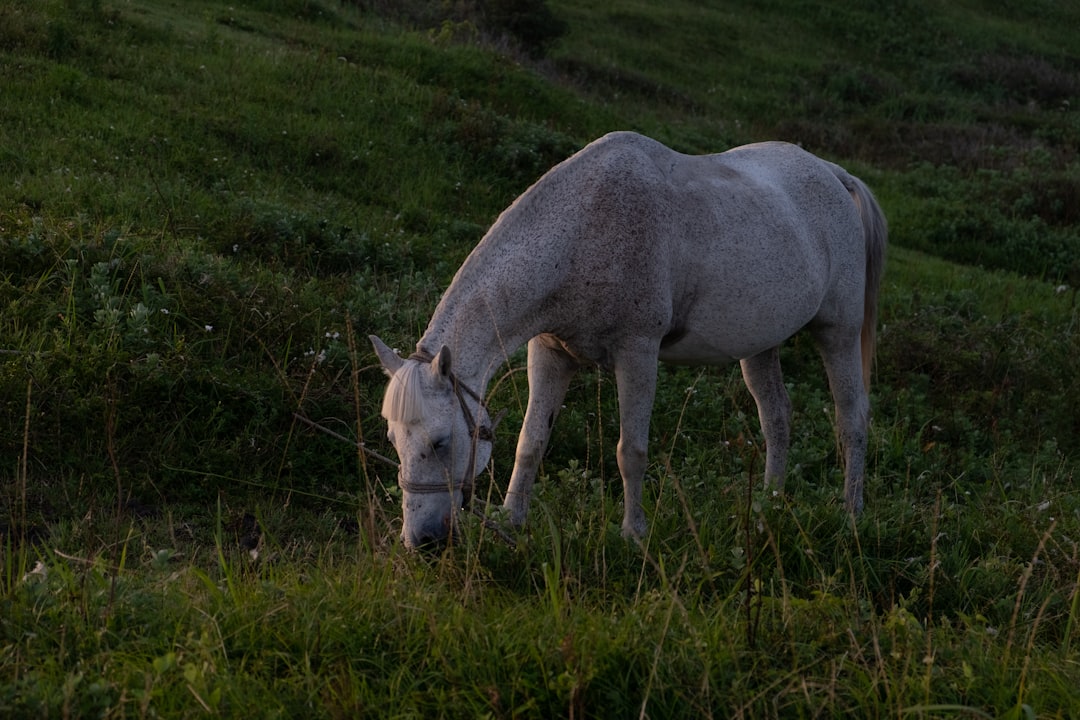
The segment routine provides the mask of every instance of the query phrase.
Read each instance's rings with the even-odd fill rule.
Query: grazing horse
[[[475,477],[490,460],[493,422],[482,397],[495,371],[515,349],[528,342],[528,404],[504,505],[513,524],[524,523],[532,487],[554,422],[575,370],[588,363],[615,372],[620,422],[617,460],[624,487],[623,535],[640,539],[647,528],[641,501],[650,419],[657,381],[657,360],[680,364],[717,364],[739,361],[745,382],[756,402],[766,446],[765,482],[782,487],[790,441],[791,404],[780,373],[779,345],[804,327],[811,332],[825,365],[837,414],[837,434],[845,465],[844,503],[851,513],[861,512],[869,416],[868,386],[875,339],[876,307],[887,237],[885,216],[867,186],[844,170],[791,144],[776,142],[747,145],[718,154],[690,157],[634,132],[615,132],[600,138],[550,170],[505,210],[458,270],[411,356],[403,359],[376,337],[369,338],[390,380],[381,409],[401,462],[399,480],[403,493],[403,543],[410,548],[447,539]]]

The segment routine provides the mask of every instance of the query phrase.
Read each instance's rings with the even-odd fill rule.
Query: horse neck
[[[440,302],[417,346],[417,350],[434,355],[445,345],[451,352],[453,371],[457,377],[469,387],[482,395],[495,372],[511,354],[538,332],[519,320],[516,313],[508,313],[505,305],[497,305],[482,288],[471,287],[469,292],[461,292],[456,278]]]
[[[439,303],[417,348],[435,354],[445,345],[451,349],[455,373],[477,391],[482,393],[496,370],[514,352],[535,335],[550,329],[551,318],[546,316],[542,299],[547,289],[542,279],[537,276],[537,256],[540,249],[551,250],[547,240],[541,242],[521,236],[536,220],[535,205],[547,194],[538,189],[546,186],[543,179],[517,199],[500,216],[461,266]]]

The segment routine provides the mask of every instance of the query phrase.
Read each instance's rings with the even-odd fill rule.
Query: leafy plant
[[[1080,501],[1076,493],[1079,347],[1075,293],[1075,7],[1064,5],[889,3],[810,7],[803,3],[524,3],[126,2],[49,0],[0,4],[0,67],[7,69],[0,112],[0,716],[266,715],[555,717],[997,716],[1067,716],[1076,704]],[[404,553],[395,543],[401,498],[385,440],[378,406],[385,379],[362,339],[371,331],[408,351],[462,260],[500,210],[549,167],[601,133],[634,127],[687,152],[713,152],[738,142],[783,137],[842,162],[873,186],[888,213],[893,239],[881,302],[866,513],[855,521],[842,510],[830,395],[812,342],[798,335],[781,352],[795,415],[791,467],[783,494],[763,488],[757,412],[736,368],[660,368],[645,494],[651,533],[640,546],[621,540],[617,402],[609,374],[581,372],[557,421],[526,528],[510,532],[498,507],[513,458],[513,430],[500,429],[493,462],[451,548],[427,556]],[[520,423],[527,391],[519,352],[489,399]],[[521,32],[547,55],[540,60],[497,39]]]

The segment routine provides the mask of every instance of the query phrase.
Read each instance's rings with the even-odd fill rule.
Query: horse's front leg
[[[549,336],[540,335],[529,341],[527,371],[529,389],[528,405],[518,441],[514,467],[503,507],[509,511],[511,524],[522,525],[525,521],[533,485],[556,418],[578,364],[561,346],[557,340]]]
[[[758,410],[759,419],[766,445],[765,486],[779,489],[783,487],[789,449],[792,407],[788,393],[784,386],[778,348],[773,348],[755,356],[742,360],[740,364],[745,383],[755,400]]]
[[[651,347],[617,359],[615,373],[618,393],[620,422],[620,437],[617,448],[617,460],[624,487],[624,516],[622,524],[623,537],[641,539],[645,535],[647,524],[642,504],[642,486],[647,465],[650,418],[655,397],[657,378],[657,361],[658,347]]]

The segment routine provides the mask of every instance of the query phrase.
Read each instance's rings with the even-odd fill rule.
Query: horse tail
[[[861,217],[866,245],[866,266],[864,300],[864,319],[861,331],[861,345],[864,385],[868,391],[876,343],[877,308],[881,280],[884,268],[888,230],[886,217],[871,191],[862,181],[837,167],[837,175],[851,195]]]

